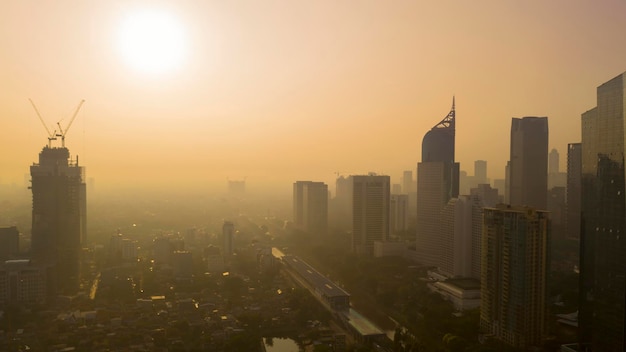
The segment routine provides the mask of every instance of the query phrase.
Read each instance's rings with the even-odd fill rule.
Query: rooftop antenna
[[[50,132],[50,130],[44,121],[32,99],[28,98],[35,111],[39,119],[46,130],[48,134],[48,146],[50,149],[52,141],[52,140],[56,140],[56,131],[52,132]]]
[[[86,100],[81,100],[64,131],[60,124],[61,121],[57,122],[57,125],[59,129],[59,133],[56,134],[56,137],[61,137],[62,145],[62,147],[65,147],[65,136],[75,119],[80,109],[85,101]]]

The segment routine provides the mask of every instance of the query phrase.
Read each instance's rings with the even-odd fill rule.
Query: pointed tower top
[[[455,97],[453,94],[452,106],[450,111],[446,117],[436,125],[432,128],[434,129],[441,128],[450,128],[454,129],[455,127]]]

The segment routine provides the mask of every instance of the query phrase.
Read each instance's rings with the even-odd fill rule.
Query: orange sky
[[[230,1],[58,1],[0,1],[0,106],[2,165],[0,183],[21,183],[46,141],[46,134],[27,99],[32,98],[50,125],[70,116],[81,98],[86,101],[65,141],[72,154],[78,154],[99,188],[113,189],[119,186],[177,185],[225,188],[226,179],[247,179],[249,189],[275,186],[289,193],[293,181],[307,178],[334,184],[335,173],[352,174],[373,171],[390,175],[398,183],[401,171],[417,168],[423,134],[448,113],[453,93],[457,103],[457,161],[472,175],[474,159],[486,159],[490,177],[502,177],[507,158],[511,117],[549,116],[551,148],[558,148],[564,169],[567,143],[580,140],[580,114],[595,105],[595,87],[626,70],[626,1],[608,0],[600,4],[585,0],[521,1],[329,1],[248,0]],[[183,25],[189,50],[181,68],[161,74],[144,74],[127,65],[116,42],[122,19],[140,10],[155,8],[167,11]]]

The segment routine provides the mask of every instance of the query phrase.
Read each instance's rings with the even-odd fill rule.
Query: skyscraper
[[[69,150],[65,147],[57,147],[45,146],[39,155],[39,163],[30,167],[33,205],[32,214],[32,249],[33,257],[51,267],[49,280],[50,292],[75,292],[78,288],[80,269],[80,257],[82,233],[86,210],[86,187],[84,181],[84,168],[78,165],[78,158],[71,160]]]
[[[478,185],[480,184],[484,184],[489,183],[489,180],[487,176],[487,161],[483,160],[476,160],[474,163],[474,183]]]
[[[453,97],[452,108],[448,115],[424,135],[422,143],[422,159],[417,168],[417,219],[416,250],[417,258],[423,265],[436,266],[439,262],[443,245],[440,233],[440,212],[450,199],[459,196],[459,164],[455,162],[455,105]]]
[[[548,121],[547,117],[512,118],[510,148],[510,204],[527,206],[543,210],[547,209],[548,139]]]
[[[224,221],[222,229],[222,235],[223,245],[222,252],[225,259],[230,257],[233,253],[234,249],[234,237],[235,231],[234,224],[229,221]]]
[[[390,230],[389,234],[393,235],[401,231],[406,231],[408,228],[408,222],[409,196],[405,194],[392,194],[390,201]]]
[[[328,226],[328,186],[322,182],[302,181],[298,181],[293,184],[293,201],[294,225],[310,233],[322,234],[326,233]]]
[[[547,332],[547,288],[546,281],[549,269],[549,217],[547,212],[526,207],[499,204],[496,208],[484,208],[482,247],[481,280],[481,300],[480,323],[481,331],[514,347],[526,350],[532,346],[540,346]]]
[[[581,198],[581,187],[582,165],[582,147],[581,143],[568,143],[567,166],[566,208],[567,215],[566,222],[566,236],[571,239],[580,240]]]
[[[390,196],[390,177],[388,176],[370,174],[371,175],[358,175],[352,176],[353,184],[353,213],[352,250],[355,253],[360,254],[373,255],[374,241],[387,241],[389,236]]]
[[[626,118],[626,92],[625,88],[626,72],[597,87],[597,106],[582,114],[582,177],[581,200],[582,215],[580,265],[580,285],[579,324],[582,342],[591,344],[592,351],[624,351],[626,343],[625,333],[626,325],[626,247],[623,236],[626,229],[624,153],[624,118]]]
[[[480,280],[480,252],[482,228],[482,202],[479,196],[474,195],[470,196],[466,195],[462,195],[457,198],[453,198],[446,204],[442,210],[441,221],[441,236],[443,240],[443,248],[438,265],[440,272],[449,277],[472,277]]]

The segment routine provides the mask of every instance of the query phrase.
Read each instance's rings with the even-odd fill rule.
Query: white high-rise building
[[[390,234],[393,235],[398,232],[407,230],[408,226],[409,196],[406,194],[392,194],[390,204]]]

